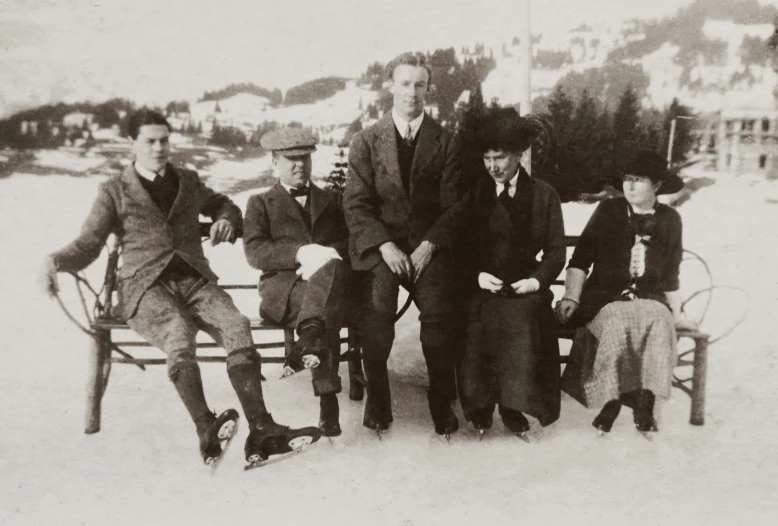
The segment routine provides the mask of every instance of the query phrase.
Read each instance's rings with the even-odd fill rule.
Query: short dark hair
[[[128,124],[128,133],[132,140],[136,140],[138,136],[140,128],[145,125],[163,125],[167,127],[169,131],[172,131],[172,127],[163,115],[158,112],[144,108],[131,115]]]
[[[397,66],[402,65],[406,65],[422,67],[428,72],[428,88],[432,80],[432,71],[426,62],[426,58],[422,53],[416,54],[408,52],[395,57],[395,58],[387,64],[385,72],[386,74],[386,78],[389,82],[393,80],[393,73]]]

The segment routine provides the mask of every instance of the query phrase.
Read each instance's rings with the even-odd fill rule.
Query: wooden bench
[[[85,423],[85,434],[99,433],[101,421],[101,402],[106,390],[112,364],[130,364],[145,370],[146,365],[161,365],[166,363],[165,358],[134,358],[125,349],[136,347],[151,347],[147,342],[115,340],[115,332],[130,330],[126,323],[113,317],[111,311],[111,302],[116,283],[116,275],[119,256],[119,246],[115,241],[109,251],[103,289],[99,294],[92,289],[95,299],[93,315],[89,314],[82,291],[79,286],[82,303],[90,324],[89,331],[92,337],[89,353]],[[707,360],[708,347],[710,336],[699,331],[679,330],[678,337],[691,339],[695,345],[692,349],[679,353],[677,367],[691,367],[691,375],[683,378],[674,375],[673,385],[691,397],[690,421],[691,425],[704,425]],[[361,363],[361,345],[357,332],[353,326],[346,326],[347,335],[340,342],[348,345],[346,351],[341,354],[340,359],[348,362],[349,382],[349,399],[358,401],[363,399],[366,382]],[[274,325],[260,319],[251,319],[251,331],[276,331],[284,335],[281,341],[254,343],[257,350],[284,349],[284,355],[262,356],[262,363],[283,363],[285,355],[290,351],[295,340],[294,328]],[[223,285],[224,290],[257,290],[257,284],[247,285]],[[226,362],[226,356],[197,356],[199,362]],[[561,327],[558,334],[559,339],[573,339],[575,331]],[[198,342],[197,348],[219,348],[218,344],[209,342]],[[398,320],[410,306],[410,296],[397,314]],[[577,240],[577,236],[566,236],[567,247],[573,247]],[[201,234],[207,236],[210,225],[203,223],[201,227]],[[564,287],[564,280],[556,280],[553,285],[557,287]],[[568,355],[561,355],[560,364],[567,363]]]
[[[107,387],[112,364],[130,364],[145,370],[146,365],[162,365],[166,363],[166,358],[137,358],[128,353],[127,348],[151,347],[146,341],[115,340],[115,332],[131,330],[125,322],[112,316],[112,297],[116,287],[116,280],[119,258],[119,246],[115,238],[110,245],[103,287],[100,293],[89,287],[95,297],[95,304],[91,314],[87,308],[80,284],[85,281],[77,277],[78,288],[85,314],[89,321],[89,332],[92,337],[89,354],[85,419],[85,434],[99,433],[101,424],[101,403]],[[348,362],[349,380],[349,399],[357,401],[362,400],[366,383],[361,362],[361,345],[356,331],[353,326],[345,326],[346,336],[341,338],[340,342],[347,345],[346,351],[341,353],[339,360]],[[262,363],[283,363],[286,355],[290,352],[295,341],[294,327],[275,325],[259,318],[250,318],[251,333],[259,331],[273,331],[281,333],[282,338],[277,341],[254,343],[257,350],[283,349],[283,355],[262,355]],[[207,363],[226,362],[226,355],[198,356],[197,361]],[[258,285],[222,285],[223,290],[257,290]],[[206,342],[197,342],[197,349],[219,348],[218,343]],[[210,223],[200,223],[201,237],[208,238]],[[403,310],[397,316],[402,316]]]
[[[686,338],[692,340],[694,344],[694,348],[679,353],[678,360],[676,367],[691,367],[691,375],[684,377],[674,376],[672,385],[687,394],[691,398],[690,425],[704,425],[704,421],[708,349],[710,336],[700,331],[682,329],[677,331],[678,340]],[[562,327],[558,333],[558,338],[572,340],[576,330]],[[566,244],[568,248],[574,247],[579,236],[566,236]],[[684,251],[685,258],[692,259],[699,259],[696,255],[688,251]],[[567,364],[569,356],[563,355],[559,357],[562,364]],[[554,281],[553,285],[564,287],[564,280]]]

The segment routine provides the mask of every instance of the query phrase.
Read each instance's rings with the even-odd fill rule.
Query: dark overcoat
[[[311,227],[309,231],[300,206],[279,181],[266,192],[250,197],[247,205],[244,224],[244,251],[249,264],[262,272],[259,283],[259,294],[262,299],[262,308],[272,320],[280,320],[284,316],[292,288],[298,279],[296,255],[299,248],[312,243],[335,248],[344,260],[348,261],[348,236],[342,206],[342,194],[334,190],[320,188],[311,183],[309,197],[310,203]]]

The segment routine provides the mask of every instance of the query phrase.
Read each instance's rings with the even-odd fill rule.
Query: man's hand
[[[413,282],[417,282],[420,276],[428,266],[437,247],[435,244],[425,240],[421,242],[419,246],[414,250],[410,257],[413,275],[412,274]]]
[[[558,321],[562,324],[566,324],[577,310],[579,306],[577,302],[568,298],[563,298],[556,304],[555,309],[555,314]]]
[[[496,277],[490,274],[485,272],[481,272],[478,277],[478,284],[481,289],[495,293],[499,292],[502,289],[504,282]]]
[[[338,253],[334,248],[316,244],[311,244],[300,247],[297,252],[295,259],[300,265],[296,272],[299,275],[306,281],[319,269],[331,260],[336,259],[342,259]]]
[[[234,238],[234,230],[232,225],[228,219],[222,218],[213,223],[210,230],[210,242],[213,247],[223,242],[231,242]]]
[[[536,292],[540,289],[540,286],[538,280],[534,278],[530,278],[528,279],[523,279],[515,282],[510,285],[514,293],[518,295],[523,295],[531,293]]]
[[[53,296],[59,291],[56,266],[54,260],[51,256],[47,256],[44,260],[42,269],[40,273],[39,280],[41,290],[48,296]]]
[[[410,258],[394,243],[390,241],[383,244],[378,248],[385,262],[391,271],[400,278],[410,281],[413,274],[413,265]]]

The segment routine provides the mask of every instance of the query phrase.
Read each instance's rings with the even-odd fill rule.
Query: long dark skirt
[[[460,371],[462,404],[466,414],[476,409],[493,408],[496,403],[535,417],[544,426],[558,420],[560,410],[559,349],[551,307],[551,294],[547,292],[520,297],[504,297],[485,292],[478,292],[470,303],[465,350]]]

